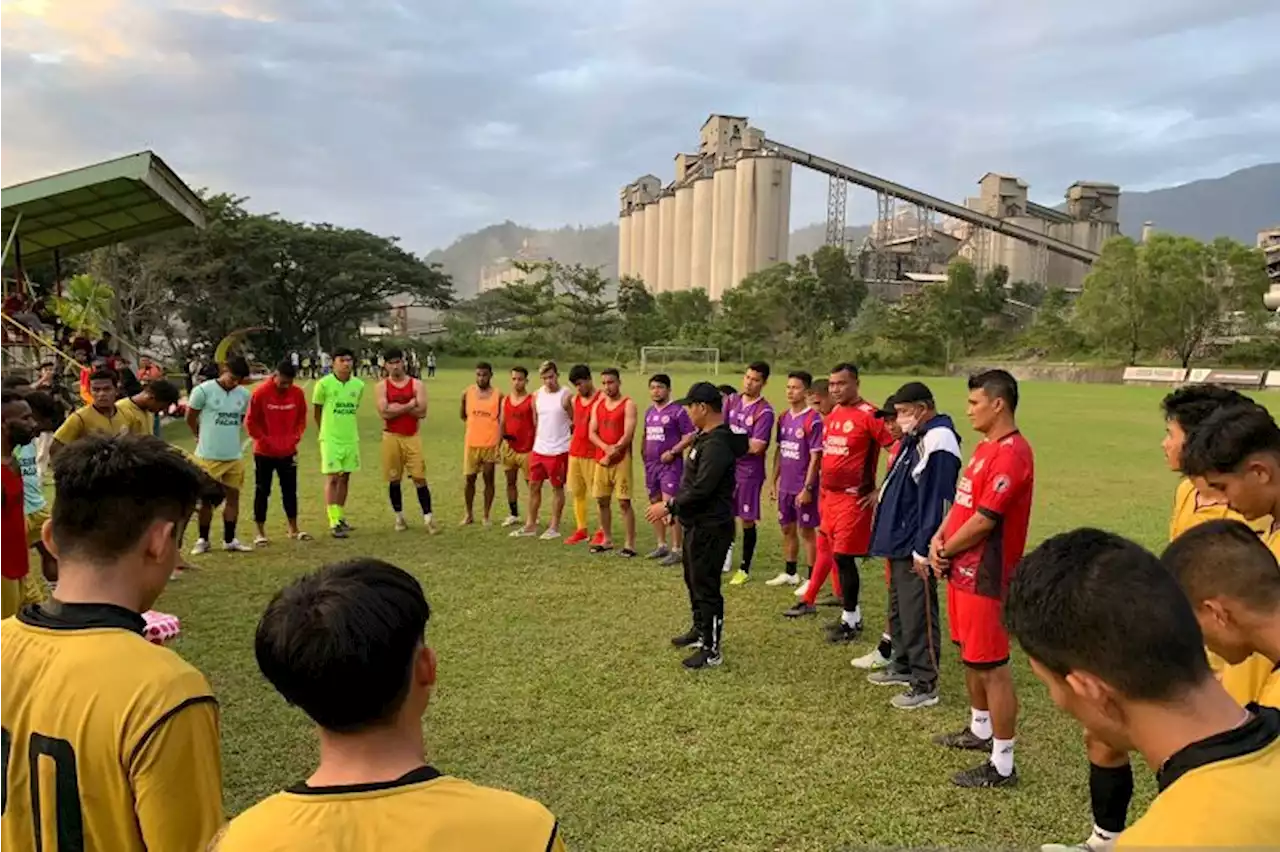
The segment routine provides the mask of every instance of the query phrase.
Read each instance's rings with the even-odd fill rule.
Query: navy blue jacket
[[[898,453],[883,485],[874,519],[870,554],[877,556],[904,558],[914,555],[927,557],[931,538],[940,526],[954,499],[957,480],[961,469],[960,440],[950,416],[936,413],[916,434],[904,435]]]

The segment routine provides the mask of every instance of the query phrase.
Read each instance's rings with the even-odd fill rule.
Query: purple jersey
[[[749,440],[763,441],[767,447],[773,434],[775,419],[775,413],[768,401],[762,397],[746,405],[740,393],[729,396],[726,419],[728,424],[733,432],[747,435]],[[755,483],[763,483],[765,479],[765,453],[757,455],[745,454],[737,460],[736,475],[738,482],[749,481]]]
[[[661,408],[652,404],[645,414],[644,429],[643,459],[646,464],[661,463],[661,455],[675,447],[685,435],[696,430],[683,406],[670,403]]]
[[[780,456],[780,468],[778,490],[780,494],[797,495],[802,491],[812,455],[821,452],[821,418],[815,410],[808,408],[796,415],[789,409],[782,414],[778,421],[777,437]]]

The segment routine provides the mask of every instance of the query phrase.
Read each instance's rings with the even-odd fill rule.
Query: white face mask
[[[914,415],[898,415],[896,422],[900,430],[905,434],[913,433],[918,424],[918,418]]]

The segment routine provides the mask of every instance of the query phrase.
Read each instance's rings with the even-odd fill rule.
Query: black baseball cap
[[[892,395],[887,403],[886,407],[890,408],[897,404],[919,404],[923,403],[934,404],[934,398],[932,392],[926,384],[914,380],[903,385]]]
[[[685,396],[677,401],[677,404],[684,406],[699,403],[709,405],[715,410],[720,410],[723,399],[721,394],[716,385],[706,381],[695,383],[691,386]]]
[[[882,407],[874,413],[878,419],[896,419],[897,414],[895,407],[895,395],[890,395],[885,401]]]

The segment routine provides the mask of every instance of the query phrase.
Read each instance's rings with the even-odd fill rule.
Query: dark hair
[[[31,390],[20,396],[27,402],[35,416],[56,423],[62,421],[64,410],[62,404],[50,393],[38,390]]]
[[[194,509],[202,489],[199,470],[179,450],[150,435],[109,436],[92,433],[64,447],[54,459],[53,465],[57,496],[52,509],[52,533],[60,553],[83,553],[88,559],[107,562],[118,559],[132,549],[153,522],[171,521],[179,531]]]
[[[813,385],[813,377],[809,372],[801,370],[791,371],[788,375],[788,379],[796,379],[800,381],[806,391]]]
[[[1131,699],[1146,701],[1173,701],[1211,676],[1204,650],[1202,635],[1188,599],[1157,558],[1140,546],[1113,533],[1084,528],[1050,537],[1022,560],[1009,587],[1004,610],[1004,623],[1028,655],[1062,678],[1072,671],[1089,671]]]
[[[1210,416],[1191,432],[1183,449],[1180,464],[1181,471],[1188,476],[1202,476],[1211,472],[1234,472],[1249,457],[1258,453],[1270,453],[1280,456],[1280,428],[1266,409],[1256,404],[1250,404],[1221,409]]]
[[[5,390],[15,390],[27,387],[31,385],[31,381],[24,376],[17,374],[10,374],[0,379],[0,386]]]
[[[382,560],[362,558],[324,566],[295,580],[275,595],[257,624],[254,652],[263,675],[289,703],[299,707],[323,729],[342,733],[354,733],[388,721],[398,711],[408,694],[414,655],[423,638],[431,612],[418,580],[403,570]]]
[[[1237,391],[1215,384],[1195,384],[1182,387],[1165,396],[1160,404],[1166,420],[1175,422],[1188,434],[1216,411],[1231,406],[1252,404],[1253,400]]]
[[[353,358],[355,357],[354,353],[350,348],[344,347],[339,347],[333,352],[332,357],[335,359],[341,357],[348,357]]]
[[[164,379],[158,379],[148,383],[144,388],[157,402],[166,407],[173,405],[180,400],[180,389],[173,383]]]
[[[289,358],[284,358],[276,366],[275,370],[276,374],[292,379],[297,377],[297,370]]]
[[[728,384],[721,384],[717,386],[717,390],[721,393],[722,396],[730,396],[737,393],[737,389]]]
[[[383,351],[382,356],[384,361],[399,360],[403,360],[404,354],[401,349],[392,347]]]
[[[110,381],[114,385],[118,384],[119,380],[118,374],[114,370],[105,367],[101,367],[92,371],[89,376],[89,382],[100,381]]]
[[[492,376],[493,370],[492,364],[486,361],[481,361],[476,364],[475,370],[487,370]]]
[[[246,358],[242,356],[231,356],[226,359],[225,365],[226,370],[238,379],[242,380],[248,378],[251,372],[250,367]]]
[[[843,372],[847,372],[856,379],[860,377],[859,369],[853,362],[840,362],[833,367],[830,371],[832,375]]]
[[[13,389],[5,388],[0,393],[0,407],[25,401],[25,395]]]
[[[664,373],[658,373],[651,376],[649,380],[649,384],[657,383],[669,389],[671,388],[671,379],[669,375]]]
[[[988,397],[1003,399],[1011,412],[1016,412],[1019,399],[1018,383],[1010,373],[1002,369],[991,369],[970,376],[968,380],[968,390],[982,389]]]
[[[589,366],[582,364],[576,364],[570,370],[568,375],[569,383],[574,384],[580,381],[593,379]]]
[[[770,376],[771,371],[770,366],[766,361],[756,361],[748,364],[747,371],[754,372],[760,375],[766,382]]]
[[[527,379],[529,374],[528,368],[520,365],[516,365],[511,368],[510,372],[519,373],[523,377]]]
[[[1210,597],[1225,595],[1243,602],[1258,611],[1271,612],[1280,607],[1280,564],[1254,530],[1237,520],[1219,519],[1198,525],[1179,536],[1162,553],[1161,562],[1175,578],[1194,605]]]
[[[824,395],[829,393],[829,383],[827,379],[820,378],[814,380],[809,387],[808,392],[819,395]]]
[[[621,377],[618,368],[609,367],[602,370],[601,373],[602,376],[612,376],[620,381]]]

